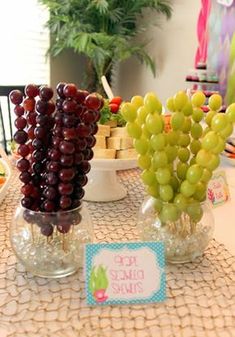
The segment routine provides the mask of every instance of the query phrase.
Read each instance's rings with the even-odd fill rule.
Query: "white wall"
[[[170,96],[174,95],[178,91],[186,88],[185,76],[190,68],[193,68],[195,54],[197,47],[197,40],[196,31],[198,15],[200,10],[201,4],[201,0],[173,0],[173,11],[172,18],[168,21],[163,18],[159,28],[153,27],[146,37],[146,39],[154,38],[149,47],[150,54],[155,58],[157,69],[157,75],[154,79],[149,69],[139,63],[135,59],[131,59],[121,65],[119,74],[113,89],[115,94],[120,94],[123,98],[128,99],[132,96],[138,94],[144,95],[147,91],[155,91],[163,103]]]

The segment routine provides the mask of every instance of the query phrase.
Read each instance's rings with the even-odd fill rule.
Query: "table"
[[[85,302],[83,273],[81,269],[74,275],[58,280],[53,280],[34,277],[30,274],[25,272],[24,267],[18,263],[10,248],[9,239],[9,225],[15,208],[19,200],[17,176],[15,176],[6,198],[0,208],[0,337],[7,337],[72,337],[201,337],[230,337],[235,336],[235,258],[219,241],[213,240],[203,256],[191,264],[167,266],[167,300],[162,303],[128,306],[88,307]],[[127,198],[120,201],[105,203],[88,203],[88,207],[93,218],[96,241],[108,242],[115,241],[138,240],[138,234],[136,228],[136,213],[144,197],[143,187],[140,182],[138,169],[119,172],[119,177],[128,190]],[[220,235],[218,230],[215,235]]]

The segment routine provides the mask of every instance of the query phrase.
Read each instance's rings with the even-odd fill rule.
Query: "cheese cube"
[[[93,158],[96,159],[115,159],[116,151],[115,149],[99,149],[93,148],[94,156]]]
[[[110,135],[110,127],[109,125],[105,125],[99,124],[98,126],[98,130],[96,134],[97,135],[107,137],[111,136]]]
[[[106,137],[97,135],[95,135],[96,140],[96,144],[95,144],[94,148],[101,149],[105,149],[106,147]]]
[[[133,148],[133,139],[130,137],[125,137],[121,138],[120,150],[121,149],[126,149]]]
[[[107,148],[119,150],[121,149],[121,138],[119,137],[110,137],[108,138],[107,139]]]
[[[117,159],[135,159],[137,158],[137,154],[135,149],[131,148],[133,149],[118,150],[116,156]]]
[[[128,135],[126,127],[115,127],[117,128],[112,128],[111,131],[111,137],[128,137]]]

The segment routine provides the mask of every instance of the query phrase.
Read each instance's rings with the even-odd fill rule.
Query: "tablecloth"
[[[168,265],[166,269],[167,285],[167,298],[165,302],[145,305],[94,307],[86,306],[84,287],[84,280],[82,268],[72,276],[56,280],[35,277],[25,271],[24,267],[17,261],[11,249],[9,241],[9,226],[19,199],[19,184],[16,173],[4,202],[0,207],[0,337],[52,337],[142,337],[231,337],[235,336],[235,257],[230,254],[223,245],[214,240],[210,244],[204,255],[193,263],[176,265]],[[144,197],[144,190],[139,178],[139,170],[119,171],[119,177],[122,183],[129,190],[126,198],[120,201],[104,203],[87,203],[94,224],[95,242],[129,241],[139,240],[136,225],[137,212]]]

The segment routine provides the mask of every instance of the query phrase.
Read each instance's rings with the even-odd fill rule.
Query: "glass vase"
[[[15,254],[28,271],[37,276],[52,278],[60,278],[75,273],[82,264],[83,260],[84,244],[92,241],[92,223],[88,212],[84,204],[78,208],[67,211],[62,211],[49,213],[32,211],[24,208],[20,205],[16,210],[10,229],[10,236],[11,244]]]
[[[166,260],[170,263],[183,263],[190,262],[201,256],[208,245],[213,236],[214,228],[214,220],[210,205],[206,202],[190,203],[184,210],[180,210],[173,204],[165,203],[160,200],[148,197],[141,206],[138,217],[138,228],[140,236],[143,241],[162,241],[165,245],[165,252]]]

